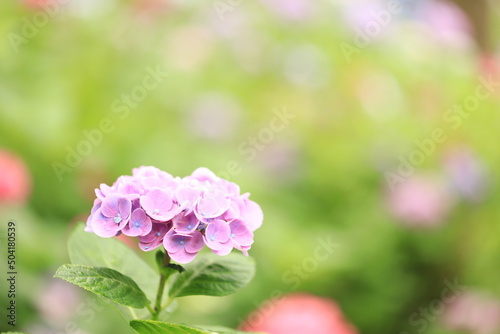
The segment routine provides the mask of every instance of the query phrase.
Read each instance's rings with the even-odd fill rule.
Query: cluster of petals
[[[253,232],[262,225],[263,214],[259,205],[249,199],[249,193],[241,194],[238,185],[218,177],[207,168],[198,168],[189,176],[183,178],[175,177],[154,167],[143,167],[133,169],[132,176],[120,176],[112,186],[102,184],[96,191],[96,198],[87,222],[86,231],[94,233],[101,237],[112,237],[122,234],[132,237],[138,237],[140,248],[145,251],[151,251],[162,245],[173,260],[180,263],[187,263],[193,260],[201,249],[206,245],[216,254],[227,255],[235,248],[247,254],[253,242]]]

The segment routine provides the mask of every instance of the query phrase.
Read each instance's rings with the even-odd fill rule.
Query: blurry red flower
[[[7,151],[0,149],[0,203],[17,203],[21,204],[26,202],[31,192],[31,176],[24,162],[17,156]]]
[[[262,307],[251,314],[247,319],[240,329],[246,331],[256,331],[271,334],[305,334],[309,333],[320,334],[356,334],[359,332],[344,317],[338,305],[331,300],[307,294],[291,294],[277,299],[272,299],[265,303]]]
[[[38,9],[42,9],[48,6],[50,3],[56,1],[54,0],[24,0],[23,2],[28,8],[38,10]]]

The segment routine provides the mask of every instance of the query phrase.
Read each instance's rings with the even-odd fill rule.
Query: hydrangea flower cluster
[[[175,177],[154,167],[140,167],[133,170],[132,176],[120,176],[112,186],[102,184],[96,191],[96,197],[85,231],[94,233],[101,237],[114,237],[122,233],[127,236],[138,237],[140,248],[145,251],[151,251],[162,245],[173,260],[179,263],[187,263],[193,260],[197,254],[206,244],[217,255],[228,255],[234,247],[247,255],[253,241],[253,232],[262,225],[263,214],[259,205],[249,199],[249,193],[241,194],[238,185],[218,177],[207,168],[198,168],[189,176],[183,178]]]

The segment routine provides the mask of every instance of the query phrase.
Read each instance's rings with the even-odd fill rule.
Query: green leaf
[[[186,271],[179,275],[173,284],[170,290],[170,298],[194,295],[225,296],[234,293],[248,284],[255,274],[255,266],[254,262],[251,258],[238,254],[233,254],[223,257],[213,254],[205,254],[186,266]]]
[[[130,325],[137,333],[142,334],[214,334],[210,331],[206,331],[196,328],[190,327],[185,325],[170,323],[148,320],[131,320]]]
[[[3,332],[1,333],[0,334],[26,334],[22,332]]]
[[[68,248],[70,259],[73,264],[77,264],[86,265],[94,267],[105,267],[113,269],[133,279],[139,286],[150,300],[155,300],[158,281],[158,273],[152,268],[131,249],[122,242],[114,238],[102,238],[92,233],[84,232],[84,224],[79,224],[74,230],[71,235],[68,242]]]
[[[167,278],[171,276],[172,274],[177,273],[181,273],[185,271],[185,270],[181,265],[177,264],[169,263],[165,265],[165,252],[161,250],[158,250],[155,255],[155,260],[158,270]]]
[[[56,270],[54,277],[58,277],[119,304],[140,309],[149,304],[147,297],[135,282],[130,277],[126,276],[115,270],[101,267],[97,268],[82,265],[66,264]]]
[[[180,324],[170,323],[148,320],[131,320],[130,325],[134,330],[140,334],[260,334],[255,332],[243,332],[223,327],[206,327],[202,328],[198,327],[193,327]]]
[[[170,264],[160,269],[161,272],[167,279],[172,275],[176,273],[181,273],[185,271],[185,270],[182,266],[175,264]]]
[[[179,264],[175,264],[171,263],[167,266],[163,268],[170,268],[180,273],[184,272],[185,270],[186,272],[186,269],[180,265]]]

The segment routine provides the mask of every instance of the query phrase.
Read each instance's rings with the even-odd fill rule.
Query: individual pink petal
[[[127,220],[130,216],[132,207],[132,203],[129,199],[123,198],[118,201],[118,211],[121,217],[125,220]]]
[[[86,227],[85,225],[84,231],[87,232],[93,233],[94,232],[92,228],[91,221],[93,217],[91,214],[87,220]]]
[[[234,243],[235,242],[237,246],[250,246],[253,242],[253,233],[242,220],[233,220],[229,225],[231,229],[231,234],[230,236]]]
[[[112,218],[107,217],[103,216],[100,209],[94,213],[91,223],[91,227],[94,233],[101,237],[107,238],[115,236],[120,230],[120,224],[116,224]]]
[[[232,252],[233,246],[233,242],[230,240],[228,240],[228,241],[224,243],[220,243],[217,250],[216,249],[212,249],[213,252],[218,255],[223,256],[227,255]]]
[[[99,198],[96,198],[94,201],[93,208],[92,206],[91,213],[87,220],[85,229],[83,229],[87,232],[93,232],[92,227],[92,220],[93,216],[98,209],[100,209],[102,202]]]
[[[131,215],[129,223],[122,229],[123,233],[128,236],[135,236],[146,235],[151,232],[152,228],[152,224],[151,220],[142,209],[139,208],[133,211]]]
[[[135,183],[130,181],[125,181],[127,182],[120,183],[118,186],[117,190],[118,194],[122,195],[127,198],[131,200],[138,198],[144,193],[144,189],[139,185]]]
[[[199,199],[196,210],[197,214],[203,218],[213,218],[218,217],[228,210],[230,205],[230,200],[226,198],[225,194],[221,191],[216,190],[207,192],[204,196]]]
[[[132,212],[139,208],[141,208],[140,202],[139,198],[135,198],[137,199],[132,200]]]
[[[152,230],[147,235],[138,237],[139,241],[139,246],[142,250],[146,251],[150,251],[155,249],[161,245],[165,236],[170,228],[170,224],[158,223],[153,223]]]
[[[228,195],[236,197],[237,196],[239,196],[240,192],[240,187],[236,184],[232,182],[222,179],[220,179],[219,185],[225,190]]]
[[[197,255],[197,253],[189,253],[183,249],[179,251],[180,252],[170,254],[169,252],[169,255],[172,259],[173,260],[179,263],[183,264],[191,262]]]
[[[166,182],[158,177],[154,176],[152,177],[148,177],[141,179],[141,183],[145,189],[149,190],[158,189],[164,189],[168,188]]]
[[[173,179],[172,175],[157,168],[152,166],[140,166],[142,167],[135,168],[132,170],[133,176],[139,178],[154,177],[158,177],[164,179]]]
[[[216,181],[218,178],[212,171],[207,168],[203,167],[201,167],[197,169],[191,174],[191,177],[200,181]]]
[[[241,216],[245,221],[250,230],[254,231],[259,228],[262,224],[263,220],[263,214],[262,210],[259,205],[255,202],[250,200],[245,200],[245,205],[241,208],[242,210]]]
[[[156,239],[161,237],[162,238],[168,231],[168,224],[162,223],[157,223],[153,222],[152,226],[152,230],[147,234],[143,236],[139,236],[138,238],[140,242],[146,243],[150,243],[154,241]]]
[[[117,218],[117,221],[114,222],[119,223],[118,218],[125,220],[127,220],[130,214],[131,210],[131,201],[120,195],[116,194],[109,194],[103,201],[101,207],[101,213],[105,216],[111,218]]]
[[[240,218],[241,214],[240,208],[237,203],[233,200],[231,200],[230,206],[228,210],[224,213],[223,217],[226,221],[230,221],[234,219]]]
[[[97,198],[101,199],[101,200],[105,198],[107,195],[112,193],[113,192],[113,188],[103,183],[101,185],[100,183],[100,188],[96,189],[95,190],[95,191]]]
[[[249,256],[248,250],[252,249],[251,248],[251,246],[235,246],[235,248],[241,251],[245,256]]]
[[[204,242],[202,234],[198,231],[196,231],[191,235],[191,239],[185,246],[186,251],[190,253],[195,253],[201,250],[204,246]]]
[[[224,246],[221,245],[229,240],[230,236],[230,229],[229,225],[225,222],[221,220],[216,220],[207,225],[205,233],[205,242],[210,249],[217,250],[221,250]]]
[[[186,213],[190,213],[193,210],[194,206],[197,202],[200,195],[200,191],[193,186],[185,185],[181,185],[176,188],[175,195],[177,203],[186,209]]]
[[[198,226],[199,226],[200,222],[196,216],[194,214],[184,215],[181,214],[176,216],[172,219],[173,225],[174,230],[179,234],[190,234],[195,231]]]
[[[141,243],[140,241],[139,245],[139,248],[144,251],[152,251],[159,247],[161,245],[161,241],[160,242],[150,243],[152,244]]]
[[[168,232],[165,236],[163,240],[163,245],[169,254],[178,252],[179,250],[184,249],[184,244],[187,243],[187,239],[191,237],[187,236],[182,236],[177,234],[176,235],[174,230],[172,228],[172,230]]]
[[[142,167],[135,168],[132,170],[133,176],[139,177],[143,177],[156,176],[159,170],[158,168],[151,166],[140,166]]]
[[[204,198],[200,198],[198,203],[196,212],[203,218],[208,218],[217,217],[217,213],[219,209],[218,204],[216,200],[210,197],[202,197]]]
[[[140,201],[142,207],[150,217],[156,220],[161,221],[167,221],[173,218],[178,212],[176,206],[174,208],[173,199],[170,192],[160,189],[154,189],[145,195],[141,196]]]
[[[196,256],[197,252],[204,247],[203,236],[199,231],[192,232],[194,233],[190,235],[180,235],[173,232],[172,229],[165,237],[163,243],[164,247],[167,251],[170,257],[175,261],[181,263],[186,263],[191,261]]]

